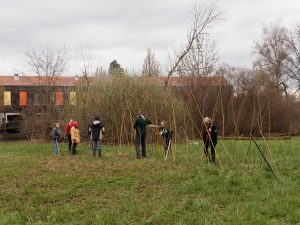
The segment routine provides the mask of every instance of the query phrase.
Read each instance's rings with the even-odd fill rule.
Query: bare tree
[[[102,68],[98,67],[95,66],[93,62],[92,57],[90,54],[85,54],[82,50],[80,57],[81,65],[79,69],[80,69],[81,78],[79,82],[79,86],[78,89],[81,94],[80,99],[81,104],[78,107],[81,109],[82,113],[82,118],[81,120],[86,124],[90,123],[89,119],[91,118],[87,118],[87,109],[89,102],[93,98],[89,98],[89,95],[92,88],[92,84],[95,80],[94,77],[102,75]]]
[[[288,87],[289,77],[285,72],[285,65],[289,54],[286,45],[286,39],[287,29],[277,24],[271,24],[263,28],[263,37],[261,42],[257,42],[255,47],[258,55],[258,59],[256,63],[260,68],[266,71],[269,75],[270,80],[271,84],[277,87],[282,89],[287,97],[288,93]]]
[[[44,138],[49,137],[49,131],[54,121],[59,119],[60,112],[61,108],[56,105],[55,93],[56,91],[58,79],[64,72],[68,61],[67,54],[67,49],[63,48],[56,50],[47,47],[46,49],[41,51],[31,50],[25,52],[26,60],[30,70],[35,76],[29,76],[28,79],[31,80],[34,90],[34,106],[29,106],[23,109],[24,118],[22,124],[23,133],[28,138],[32,138],[36,136]],[[33,120],[31,116],[40,115]]]
[[[179,75],[184,76],[193,77],[206,76],[213,75],[214,72],[219,59],[216,48],[215,42],[211,42],[209,39],[209,35],[203,35],[201,36],[196,38],[196,40],[191,49],[184,59],[180,62],[179,67],[178,66]]]
[[[285,71],[288,77],[297,82],[298,91],[300,88],[300,27],[299,25],[291,32],[287,32],[285,35],[285,43],[288,53],[288,54],[285,65]]]
[[[207,5],[203,4],[199,6],[195,5],[191,12],[192,19],[192,23],[193,23],[190,31],[188,32],[187,37],[187,42],[183,48],[183,49],[178,52],[175,53],[175,58],[173,62],[171,62],[170,68],[168,74],[167,73],[166,85],[167,87],[170,78],[174,73],[178,71],[178,68],[181,62],[192,49],[196,41],[202,39],[200,38],[208,34],[208,30],[212,24],[219,20],[221,15],[222,14],[218,11],[217,6],[215,2],[214,2],[209,5]]]
[[[143,68],[142,73],[142,75],[147,76],[157,76],[161,74],[161,69],[160,65],[157,60],[156,61],[154,50],[153,52],[150,48],[147,50],[147,54],[145,59],[144,60]]]
[[[37,76],[38,76],[41,83],[41,85],[54,85],[57,80],[58,77],[64,73],[68,60],[67,55],[67,50],[64,46],[63,48],[56,50],[50,48],[46,48],[46,49],[39,52],[34,50],[30,50],[25,52],[27,63],[31,71]]]

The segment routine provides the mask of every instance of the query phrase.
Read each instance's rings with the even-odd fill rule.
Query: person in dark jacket
[[[90,127],[91,132],[92,146],[93,151],[93,155],[95,158],[97,154],[100,158],[101,156],[102,149],[101,145],[101,141],[103,136],[103,134],[105,131],[105,129],[103,123],[100,122],[100,117],[98,116],[96,116],[93,122]]]
[[[92,132],[91,134],[92,130],[92,125],[95,119],[95,118],[96,117],[92,118],[91,122],[88,124],[88,135],[91,139],[92,140],[92,134],[91,136]],[[92,142],[91,148],[93,151],[93,142]]]
[[[59,123],[55,123],[55,127],[53,129],[51,133],[52,134],[52,138],[54,145],[54,155],[57,156],[59,155],[59,148],[58,143],[60,139],[61,132],[59,128]]]
[[[68,148],[71,153],[72,140],[71,137],[70,129],[71,131],[73,121],[71,118],[65,128],[65,133],[68,139]]]
[[[216,126],[212,125],[212,121],[211,118],[207,117],[206,116],[203,120],[203,136],[202,136],[204,144],[204,151],[205,155],[209,162],[211,162],[215,164],[215,148],[217,144],[217,131]],[[211,155],[208,150],[210,146],[211,151]]]
[[[140,111],[138,114],[138,115],[135,120],[134,126],[133,126],[136,131],[136,138],[135,142],[136,158],[139,159],[140,159],[140,144],[142,147],[142,157],[145,158],[146,158],[146,143],[147,125],[152,123],[151,122],[151,121],[144,117]]]
[[[160,131],[159,135],[160,133],[161,136],[163,140],[164,149],[165,151],[165,155],[166,155],[168,150],[171,151],[171,149],[170,142],[172,138],[172,133],[174,133],[167,128],[167,124],[166,121],[162,121],[160,127],[159,126]]]

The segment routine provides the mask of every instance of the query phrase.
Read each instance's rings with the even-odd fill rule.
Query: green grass
[[[24,142],[0,142],[0,224],[87,224],[194,224],[251,224],[255,225],[280,224],[284,225],[295,224],[300,224],[300,138],[295,139],[269,142],[270,152],[263,141],[259,142],[280,180],[277,180],[266,166],[253,143],[249,146],[249,141],[223,141],[218,144],[217,149],[219,163],[215,166],[208,164],[203,157],[201,145],[191,144],[174,146],[176,161],[171,158],[165,163],[159,146],[153,145],[148,145],[148,158],[144,160],[135,160],[134,150],[133,146],[118,147],[110,146],[104,146],[104,157],[100,159],[93,159],[89,145],[78,145],[79,155],[74,157],[69,155],[66,144],[61,143],[61,157],[54,157],[52,151],[52,144],[43,144]]]

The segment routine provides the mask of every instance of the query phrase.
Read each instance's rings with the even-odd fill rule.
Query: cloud
[[[76,73],[77,56],[83,48],[90,52],[92,56],[97,58],[94,61],[107,68],[111,60],[117,59],[122,66],[131,69],[140,70],[147,49],[150,48],[154,50],[163,67],[167,67],[168,59],[168,50],[183,43],[188,29],[191,23],[188,12],[194,2],[193,0],[154,0],[150,1],[132,0],[113,1],[103,0],[54,0],[50,1],[36,0],[2,0],[0,11],[0,74],[13,74],[17,68],[22,71],[24,64],[24,58],[22,54],[28,49],[40,49],[48,46],[56,48],[64,45],[68,48],[73,61],[68,68],[70,73]],[[254,41],[260,38],[263,24],[267,24],[273,21],[279,21],[288,25],[298,22],[300,17],[297,11],[300,7],[300,2],[291,0],[286,1],[280,0],[255,0],[249,1],[227,0],[218,2],[224,19],[214,26],[212,37],[216,39],[220,52],[221,59],[234,65],[245,65],[250,66],[253,59],[251,52],[253,51]]]

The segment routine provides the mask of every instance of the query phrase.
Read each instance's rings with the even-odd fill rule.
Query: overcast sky
[[[121,0],[117,1],[107,0],[0,0],[0,75],[8,75],[18,72],[30,73],[26,67],[24,52],[29,49],[39,50],[46,47],[57,48],[64,46],[69,50],[70,60],[66,73],[73,74],[79,70],[79,56],[83,51],[85,55],[90,55],[95,65],[103,66],[106,70],[110,62],[115,59],[125,68],[137,71],[141,69],[147,48],[154,50],[158,59],[165,69],[168,64],[168,51],[178,47],[184,42],[190,24],[189,11],[194,3],[208,2],[209,1],[181,0]],[[254,58],[253,50],[254,42],[261,37],[263,25],[278,22],[289,27],[300,23],[300,0],[218,0],[219,10],[223,13],[222,20],[217,23],[212,31],[212,36],[216,41],[221,61],[237,66],[250,66]]]

